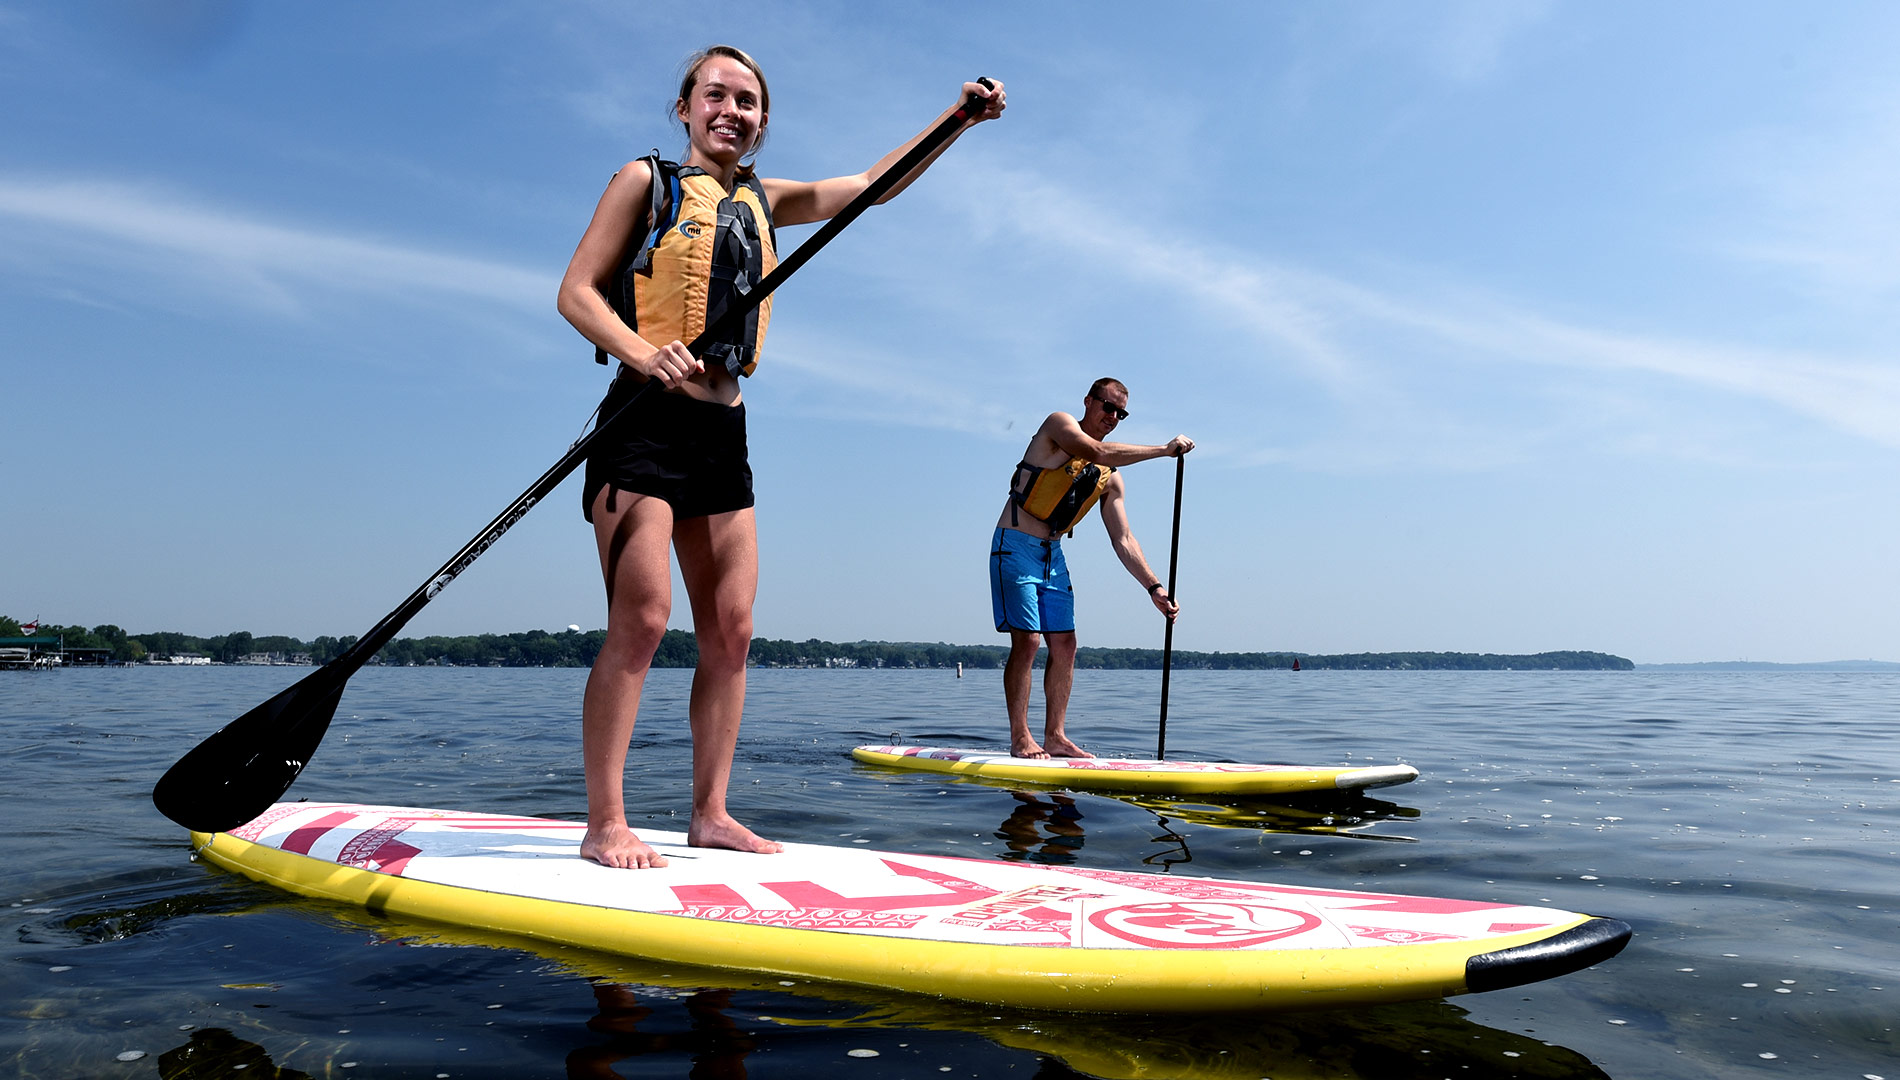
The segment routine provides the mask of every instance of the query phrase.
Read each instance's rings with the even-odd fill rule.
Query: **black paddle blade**
[[[163,775],[153,790],[153,801],[163,815],[192,831],[211,833],[228,831],[252,820],[281,798],[302,771],[331,722],[348,676],[323,667],[225,726],[182,757]]]

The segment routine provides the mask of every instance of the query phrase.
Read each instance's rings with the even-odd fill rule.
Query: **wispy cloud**
[[[990,387],[976,387],[958,367],[937,364],[919,365],[910,357],[894,357],[889,350],[869,348],[837,333],[812,334],[794,330],[773,330],[770,339],[771,362],[823,382],[825,392],[793,406],[805,416],[859,422],[868,417],[887,416],[901,425],[1001,438],[1026,418],[1019,402],[1000,400]]]
[[[1437,13],[1424,40],[1425,58],[1432,70],[1457,83],[1479,83],[1491,74],[1514,39],[1549,17],[1553,6],[1548,0],[1461,0],[1455,3],[1434,5],[1423,10]]]
[[[1715,243],[1743,259],[1782,268],[1809,285],[1815,295],[1853,306],[1890,303],[1900,286],[1900,166],[1900,83],[1889,76],[1822,91],[1802,109],[1798,123],[1758,126],[1729,140],[1709,165],[1714,184],[1742,191],[1747,211],[1735,216],[1741,227]]]
[[[74,272],[122,271],[129,260],[158,273],[140,293],[154,297],[182,287],[195,293],[189,302],[201,304],[207,295],[300,315],[311,296],[374,293],[396,301],[474,300],[539,313],[549,308],[557,280],[549,273],[477,258],[277,222],[217,208],[151,187],[86,180],[39,180],[0,178],[0,236],[35,250],[41,272],[69,279]],[[15,260],[15,273],[33,272],[22,260]]]
[[[1110,265],[1188,303],[1204,305],[1237,330],[1253,335],[1260,349],[1324,387],[1344,404],[1391,416],[1420,380],[1390,360],[1488,365],[1501,380],[1525,380],[1527,370],[1588,372],[1593,379],[1620,373],[1663,377],[1700,390],[1764,402],[1873,443],[1900,449],[1900,367],[1890,362],[1791,350],[1767,350],[1682,336],[1651,335],[1575,323],[1479,290],[1457,291],[1440,283],[1415,293],[1349,281],[1328,273],[1151,232],[1138,221],[1078,198],[1073,181],[1056,184],[1031,174],[998,168],[1002,205],[1019,208],[1008,220],[1030,245],[1057,247],[1075,255],[1075,266]],[[1061,216],[1036,211],[1048,205],[1064,205]]]

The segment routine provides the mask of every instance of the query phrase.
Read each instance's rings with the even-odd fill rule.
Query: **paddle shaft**
[[[1185,454],[1176,456],[1177,466],[1175,482],[1172,531],[1167,586],[1167,593],[1171,602],[1175,602],[1175,587],[1178,556]],[[1157,760],[1165,758],[1166,725],[1171,669],[1172,633],[1175,619],[1169,616],[1166,621],[1158,737],[1156,756]]]
[[[650,378],[627,402],[574,443],[564,455],[422,585],[332,664],[354,672],[384,647],[404,625],[582,463],[594,445],[654,384]],[[973,94],[819,229],[752,289],[742,294],[729,294],[687,350],[697,357],[763,301],[840,232],[947,141],[984,102]],[[980,79],[985,88],[994,85],[986,78]]]

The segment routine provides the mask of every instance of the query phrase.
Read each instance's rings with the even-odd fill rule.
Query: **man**
[[[996,629],[1011,634],[1011,651],[1005,670],[1005,693],[1011,729],[1011,755],[1024,758],[1091,757],[1063,733],[1076,649],[1073,592],[1060,541],[1098,501],[1111,544],[1126,569],[1147,590],[1156,609],[1172,621],[1179,609],[1145,559],[1127,520],[1123,479],[1117,468],[1153,458],[1186,454],[1195,444],[1182,434],[1163,445],[1147,446],[1103,441],[1127,415],[1128,389],[1118,380],[1103,377],[1090,386],[1081,420],[1061,411],[1050,414],[1032,439],[1012,480],[1010,494],[997,524],[991,551],[991,588]],[[1043,741],[1040,746],[1029,730],[1027,714],[1035,655],[1045,639],[1050,649],[1044,677],[1046,717]]]

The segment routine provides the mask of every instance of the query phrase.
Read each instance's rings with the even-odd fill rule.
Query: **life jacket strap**
[[[634,306],[626,301],[631,291],[631,275],[635,273],[651,274],[651,252],[660,237],[670,225],[669,216],[678,202],[678,171],[664,169],[659,151],[655,148],[641,160],[648,164],[650,173],[649,196],[649,215],[635,227],[645,233],[636,232],[629,235],[628,246],[637,250],[616,275],[610,287],[617,292],[622,302],[615,307],[624,312],[623,319],[632,320]],[[609,363],[609,356],[605,350],[596,346],[595,363],[605,365]]]

